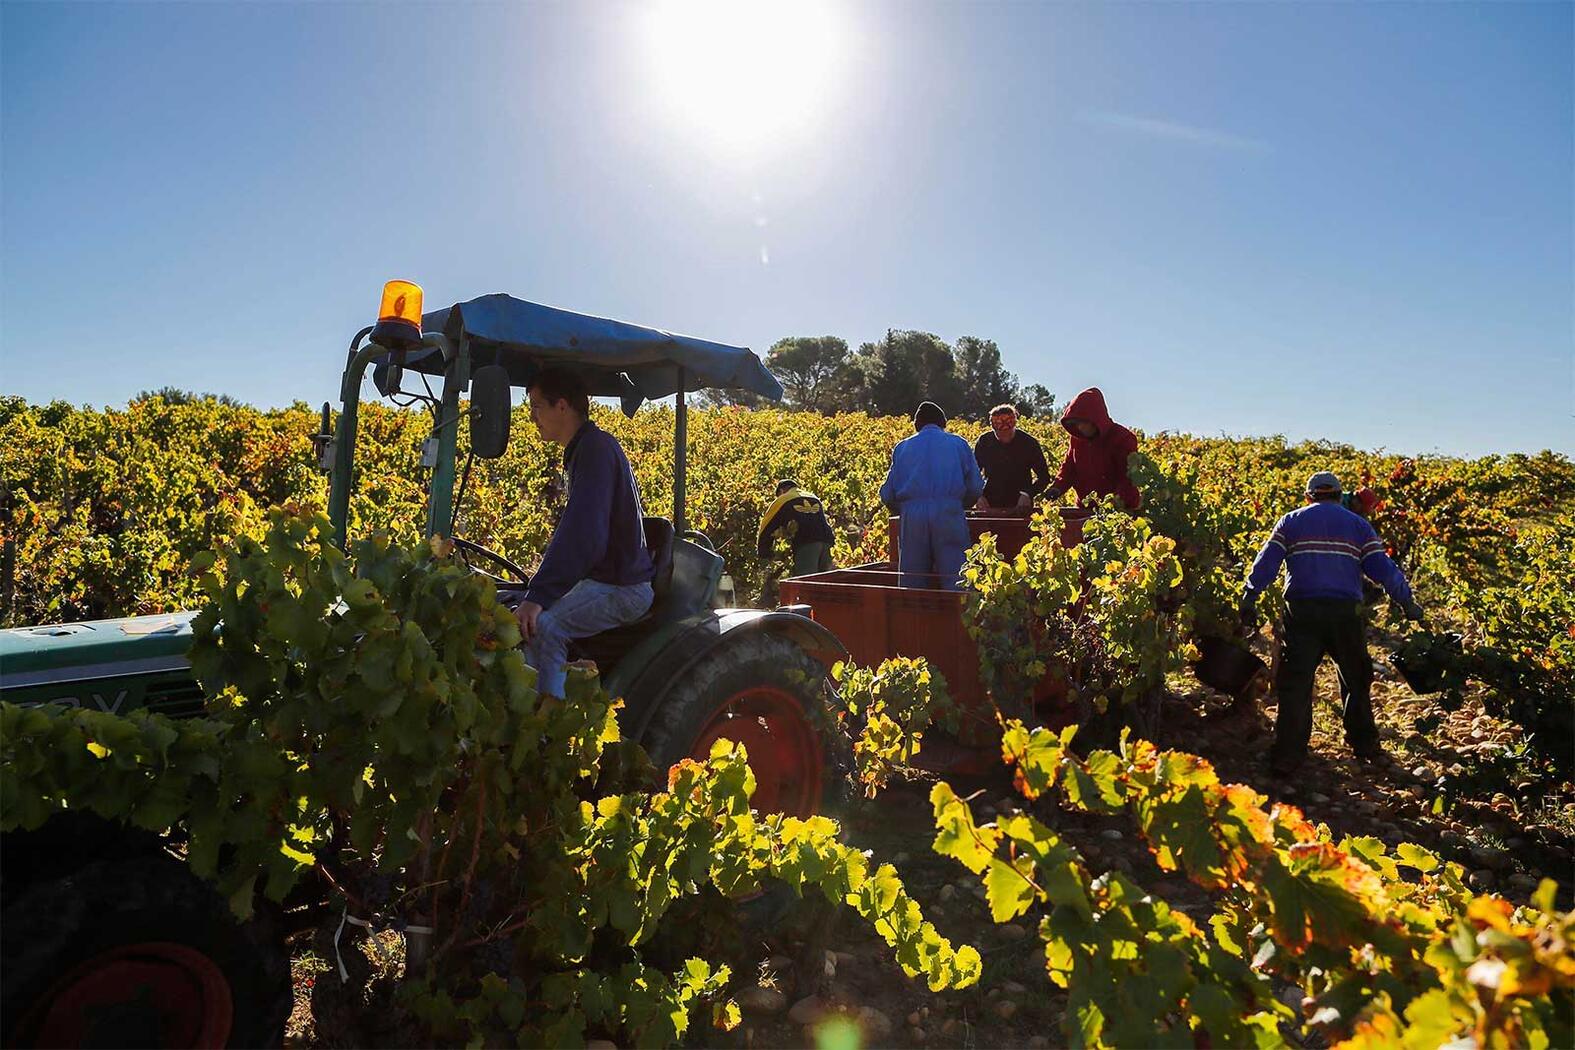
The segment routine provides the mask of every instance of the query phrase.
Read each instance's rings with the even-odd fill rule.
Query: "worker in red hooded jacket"
[[[1128,510],[1135,510],[1141,505],[1141,496],[1128,474],[1128,457],[1138,449],[1134,433],[1110,419],[1103,393],[1097,388],[1089,388],[1075,397],[1063,413],[1061,423],[1070,435],[1070,446],[1056,478],[1045,494],[1053,503],[1069,489],[1075,489],[1080,499],[1106,495],[1117,495]]]

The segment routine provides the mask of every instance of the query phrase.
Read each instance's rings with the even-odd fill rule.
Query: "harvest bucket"
[[[1463,651],[1461,635],[1455,632],[1437,634],[1418,633],[1402,647],[1392,650],[1391,663],[1415,694],[1422,695],[1438,692],[1451,685],[1459,685],[1461,676],[1456,673]]]
[[[1267,665],[1253,653],[1235,641],[1216,637],[1204,637],[1198,640],[1202,657],[1192,666],[1195,676],[1203,684],[1233,696],[1242,696],[1256,677],[1267,672]]]

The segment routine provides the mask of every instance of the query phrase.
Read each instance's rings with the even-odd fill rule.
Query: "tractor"
[[[674,397],[673,519],[646,517],[644,534],[656,566],[654,605],[640,621],[580,641],[570,657],[594,661],[609,694],[624,699],[623,734],[642,743],[659,769],[688,756],[704,757],[719,737],[745,743],[757,781],[756,807],[801,816],[818,812],[839,780],[840,766],[821,717],[827,670],[845,651],[832,632],[796,611],[716,608],[725,564],[706,536],[685,526],[687,394],[709,388],[741,389],[778,401],[783,390],[752,351],[492,294],[423,314],[419,286],[398,280],[386,285],[377,322],[354,335],[343,367],[337,420],[326,402],[312,451],[330,478],[328,512],[338,546],[347,545],[359,404],[368,369],[379,395],[424,405],[433,422],[420,462],[431,472],[424,533],[448,538],[470,569],[493,580],[506,605],[520,600],[530,577],[514,560],[453,533],[473,459],[499,458],[508,446],[514,394],[549,364],[578,372],[593,396],[615,398],[631,416],[644,401]],[[239,924],[214,889],[187,870],[166,838],[64,810],[37,830],[6,833],[0,851],[0,1043],[21,1046],[148,1045],[278,1045],[291,1002],[289,962],[277,913]],[[0,630],[0,701],[22,705],[53,704],[123,713],[140,707],[178,717],[201,714],[205,699],[186,662],[193,612]],[[459,463],[458,427],[463,418],[471,435],[466,461]],[[422,392],[405,388],[418,375]]]

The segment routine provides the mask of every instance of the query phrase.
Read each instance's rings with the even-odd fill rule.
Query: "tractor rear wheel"
[[[704,759],[717,739],[730,739],[745,745],[757,788],[751,804],[760,812],[806,817],[822,812],[840,798],[844,767],[823,704],[824,667],[813,657],[783,636],[761,633],[726,641],[706,655],[667,692],[645,733],[644,746],[659,770],[686,758]]]
[[[292,1001],[289,959],[280,940],[259,923],[239,924],[215,889],[169,855],[157,854],[129,860],[93,863],[63,877],[38,884],[7,904],[0,918],[0,963],[4,963],[0,1008],[6,1046],[279,1046]]]

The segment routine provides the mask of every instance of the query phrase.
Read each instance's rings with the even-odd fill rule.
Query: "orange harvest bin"
[[[892,560],[786,579],[779,584],[782,604],[808,606],[808,615],[837,635],[856,664],[873,667],[894,656],[922,657],[943,677],[961,715],[960,741],[967,746],[993,748],[999,738],[995,714],[980,678],[978,651],[963,622],[963,592],[941,588],[939,578],[925,580],[927,587],[900,587],[897,556],[900,519],[894,515],[888,522]],[[1009,557],[1019,552],[1031,536],[1028,513],[968,512],[970,534],[975,543],[983,533],[994,533],[1000,553]],[[1075,507],[1063,510],[1063,543],[1079,543],[1085,512]]]

